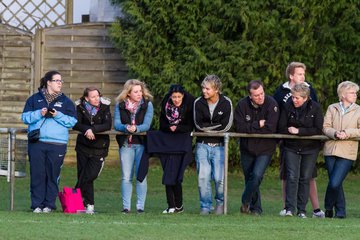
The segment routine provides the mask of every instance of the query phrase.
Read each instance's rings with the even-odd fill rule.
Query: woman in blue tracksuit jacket
[[[55,202],[59,191],[58,186],[60,171],[65,156],[68,139],[68,128],[72,128],[77,123],[75,107],[72,101],[61,92],[63,81],[59,72],[55,71],[48,71],[40,82],[39,92],[34,94],[27,99],[21,118],[24,123],[28,125],[28,132],[40,128],[40,137],[37,142],[28,144],[28,152],[30,164],[30,179],[31,207],[34,213],[48,213],[57,208]]]

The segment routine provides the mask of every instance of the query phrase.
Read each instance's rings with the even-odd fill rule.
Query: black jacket
[[[194,127],[193,116],[193,106],[195,98],[190,94],[186,92],[184,94],[183,102],[181,106],[183,114],[182,114],[180,123],[178,124],[176,129],[175,132],[172,132],[170,129],[171,125],[166,117],[165,106],[170,96],[170,94],[166,94],[162,101],[161,105],[160,122],[160,129],[161,131],[174,133],[180,133],[189,132],[193,131]]]
[[[211,117],[207,100],[202,97],[197,98],[194,103],[194,118],[195,130],[199,132],[225,132],[229,131],[232,125],[233,117],[233,111],[232,104],[231,100],[227,97],[220,94],[218,103],[214,110],[213,116]],[[223,137],[197,137],[197,142],[201,142],[203,141],[207,143],[223,143]],[[211,130],[208,130],[210,126]]]
[[[234,119],[234,123],[236,132],[242,133],[257,134],[269,134],[276,133],[277,128],[277,124],[279,117],[279,110],[278,105],[274,99],[269,96],[265,96],[264,104],[256,108],[252,103],[249,97],[245,97],[239,101],[235,109]],[[276,139],[266,138],[240,138],[240,145],[241,151],[245,151],[256,156],[264,154],[273,154],[276,148]],[[259,121],[263,119],[266,120],[264,127],[260,128]]]
[[[159,131],[147,131],[147,145],[140,162],[137,178],[141,183],[146,176],[148,171],[149,161],[149,154],[154,154],[155,152],[160,159],[163,163],[167,159],[166,165],[162,163],[164,173],[162,183],[165,185],[174,185],[182,182],[185,170],[188,165],[192,160],[192,138],[189,132],[173,134],[167,132]]]
[[[283,107],[280,117],[279,124],[279,133],[286,134],[290,134],[288,131],[288,127],[295,127],[299,129],[298,136],[305,136],[318,135],[322,134],[323,122],[323,115],[322,110],[319,104],[314,101],[310,99],[299,108],[295,108],[292,101],[287,102]],[[284,139],[284,147],[287,149],[298,152],[306,153],[310,153],[319,150],[321,146],[321,142],[318,140],[289,139],[288,139]]]
[[[276,90],[273,96],[274,98],[277,102],[280,109],[281,111],[283,106],[283,105],[290,100],[291,100],[291,90],[289,86],[289,82],[284,82],[286,83],[281,84]],[[312,87],[311,84],[307,83],[310,89],[310,98],[316,102],[318,102],[316,92]]]
[[[112,123],[112,119],[110,111],[110,101],[106,99],[102,98],[99,110],[95,116],[91,116],[84,106],[84,101],[83,99],[76,101],[77,117],[78,122],[72,129],[82,132],[78,134],[77,139],[76,146],[75,150],[80,152],[89,156],[93,155],[105,157],[108,153],[109,143],[109,135],[97,134],[96,133],[107,131],[111,129]],[[92,129],[92,130],[95,135],[96,140],[90,140],[85,137],[84,134],[88,129]]]

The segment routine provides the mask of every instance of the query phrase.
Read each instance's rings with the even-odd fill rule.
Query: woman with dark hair
[[[22,115],[22,121],[28,125],[28,132],[35,130],[40,129],[40,133],[38,141],[28,143],[28,151],[30,166],[30,179],[31,207],[34,213],[49,213],[56,208],[55,202],[59,191],[58,185],[60,176],[60,172],[66,152],[68,140],[68,128],[72,128],[77,123],[75,108],[73,102],[61,92],[63,81],[60,73],[56,71],[48,71],[41,80],[39,91],[27,99]]]
[[[193,118],[193,109],[194,97],[185,91],[181,85],[173,84],[170,87],[168,92],[163,99],[161,105],[160,126],[160,130],[169,134],[173,134],[176,140],[182,139],[187,140],[183,138],[181,134],[190,135],[194,127]],[[186,167],[190,162],[186,160],[191,158],[185,158],[182,154],[170,153],[168,152],[164,154],[160,154],[160,158],[162,166],[164,172],[163,177],[163,183],[166,187],[166,194],[168,206],[162,213],[179,213],[183,211],[182,184],[183,175]],[[165,142],[171,143],[171,137]],[[188,140],[191,147],[191,136]],[[187,145],[181,140],[183,146]]]
[[[109,135],[101,134],[97,134],[111,129],[112,121],[110,110],[110,100],[101,96],[100,91],[94,87],[87,87],[84,91],[83,96],[78,100],[75,103],[77,107],[77,123],[72,129],[80,131],[77,137],[76,148],[75,148],[77,155],[77,176],[78,178],[76,187],[81,189],[84,205],[86,208],[86,213],[93,214],[94,212],[94,181],[100,174],[104,164],[105,158],[108,154],[110,140],[109,139]]]
[[[291,139],[284,139],[284,155],[286,170],[286,198],[285,202],[286,214],[283,216],[293,216],[297,209],[297,216],[301,218],[306,218],[306,205],[309,198],[310,182],[321,146],[321,142],[317,140]],[[310,98],[310,87],[305,83],[301,83],[295,85],[291,90],[291,96],[292,100],[284,104],[281,113],[279,123],[279,133],[304,136],[318,135],[322,133],[323,117],[321,106],[316,102]]]

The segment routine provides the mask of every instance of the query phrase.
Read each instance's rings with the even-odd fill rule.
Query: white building
[[[110,0],[91,0],[90,7],[90,22],[111,22],[115,21],[116,17],[121,16],[121,13],[120,8],[111,4]]]

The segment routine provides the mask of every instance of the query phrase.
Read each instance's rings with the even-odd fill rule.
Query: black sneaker
[[[175,209],[175,213],[182,213],[184,211],[184,207],[182,206],[179,208],[176,207]]]
[[[325,213],[325,218],[333,218],[334,212],[333,214],[333,210],[326,210]]]
[[[124,214],[129,214],[130,212],[131,211],[127,209],[123,209],[121,212]]]
[[[144,212],[144,210],[142,209],[137,209],[137,214],[143,214]]]

